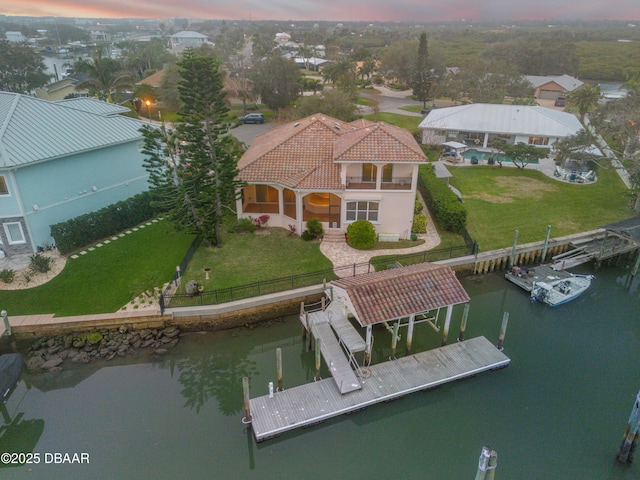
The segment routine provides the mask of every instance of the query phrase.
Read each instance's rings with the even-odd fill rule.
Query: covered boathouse
[[[245,394],[245,422],[250,422],[257,442],[268,439],[290,430],[315,424],[336,416],[362,409],[367,406],[390,400],[489,370],[493,370],[507,366],[510,360],[483,336],[447,345],[447,336],[454,305],[468,302],[470,298],[450,267],[423,263],[332,281],[327,293],[328,301],[322,301],[322,307],[311,311],[302,304],[300,319],[306,332],[314,337],[316,346],[316,370],[319,374],[320,353],[332,377],[323,380],[318,377],[316,381],[249,400],[248,379]],[[441,311],[445,312],[442,347],[410,355],[414,324],[428,321],[435,329]],[[390,360],[374,365],[370,364],[373,341],[372,326],[381,323],[392,331],[392,355]],[[407,356],[395,359],[395,345],[400,325],[407,327]],[[364,340],[350,316],[366,331]],[[364,351],[363,366],[359,364],[357,356]]]

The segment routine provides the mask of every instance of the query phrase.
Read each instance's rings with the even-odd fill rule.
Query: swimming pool
[[[487,163],[489,159],[494,159],[495,161],[506,162],[512,162],[511,159],[501,154],[497,154],[493,152],[487,150],[483,150],[472,148],[463,152],[463,158],[469,160],[475,157],[482,163]],[[533,160],[527,163],[534,164],[539,163],[538,160]]]

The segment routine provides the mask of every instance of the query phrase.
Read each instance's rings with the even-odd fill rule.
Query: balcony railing
[[[412,177],[408,177],[393,177],[389,179],[383,179],[381,186],[382,190],[411,190]],[[346,189],[367,189],[376,190],[376,181],[366,178],[353,176],[349,176],[347,179]]]

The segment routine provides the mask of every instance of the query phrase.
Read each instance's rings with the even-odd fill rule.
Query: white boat
[[[531,290],[531,300],[542,302],[553,307],[566,303],[574,299],[583,293],[589,288],[591,281],[594,277],[591,275],[574,275],[570,277],[554,280],[547,282],[535,282]]]

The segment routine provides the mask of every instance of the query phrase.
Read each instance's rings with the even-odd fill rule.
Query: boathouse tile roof
[[[322,114],[316,114],[278,127],[257,137],[239,161],[239,179],[252,183],[277,183],[290,188],[340,190],[345,188],[340,179],[340,162],[426,162],[427,160],[420,148],[409,132],[383,123],[376,123],[364,120],[347,123]]]
[[[354,309],[354,315],[362,326],[372,325],[447,306],[468,302],[470,298],[450,267],[427,263],[424,263],[335,280],[331,284],[345,290]]]

